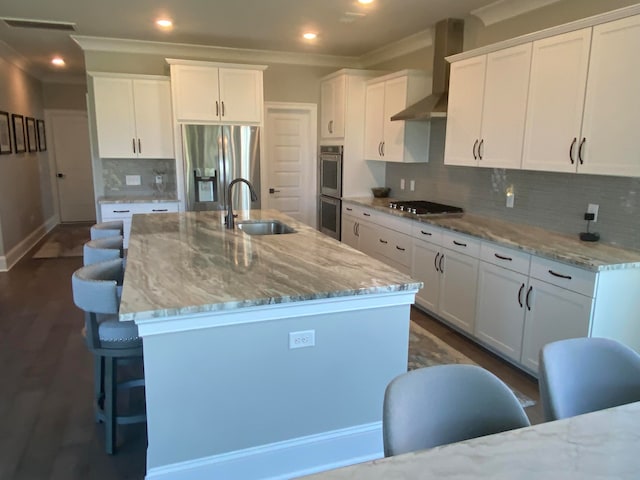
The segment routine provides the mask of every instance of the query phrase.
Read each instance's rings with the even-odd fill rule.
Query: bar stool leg
[[[102,420],[101,413],[104,412],[105,395],[104,386],[104,370],[105,366],[104,357],[98,355],[94,355],[94,387],[95,409],[95,419],[96,423],[100,423]]]
[[[116,359],[112,357],[105,357],[105,405],[104,409],[105,413],[105,443],[106,453],[110,455],[114,453],[116,444],[116,371]]]

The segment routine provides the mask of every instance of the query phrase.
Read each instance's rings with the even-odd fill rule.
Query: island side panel
[[[384,391],[389,381],[407,369],[410,304],[232,325],[144,337],[144,348],[149,445],[147,459],[149,474],[158,468],[198,459],[209,461],[224,454],[342,429],[381,422]],[[289,332],[315,330],[315,347],[289,349]],[[324,469],[317,462],[327,463],[326,450],[318,459],[308,458],[305,469]],[[332,462],[336,465],[348,464],[352,452],[335,452]],[[379,443],[367,454],[372,458],[382,455],[382,440],[380,431]],[[274,474],[288,474],[289,464],[274,465]],[[329,451],[331,440],[325,440]]]

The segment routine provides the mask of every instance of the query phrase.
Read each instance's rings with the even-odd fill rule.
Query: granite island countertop
[[[237,222],[248,219],[278,219],[295,229],[296,233],[280,235],[249,235],[236,228],[229,231],[222,223],[224,212],[192,212],[134,216],[132,226],[120,311],[120,320],[138,320],[220,311],[265,305],[419,289],[422,284],[378,261],[275,210],[239,211]]]
[[[97,199],[99,204],[111,204],[134,203],[153,203],[176,202],[180,201],[175,194],[149,195],[124,195],[112,196],[102,196]]]
[[[640,252],[625,249],[601,242],[582,242],[575,236],[550,231],[543,228],[509,222],[494,218],[465,213],[457,216],[440,216],[426,217],[388,208],[389,202],[395,199],[387,198],[357,197],[359,198],[343,198],[344,202],[371,208],[390,215],[411,219],[494,242],[501,245],[594,271],[598,271],[625,268],[640,268]]]

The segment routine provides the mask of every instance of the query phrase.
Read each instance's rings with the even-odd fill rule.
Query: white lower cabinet
[[[101,221],[105,222],[117,220],[122,220],[124,229],[123,236],[124,248],[128,248],[128,243],[130,234],[132,217],[135,214],[166,213],[179,211],[177,202],[151,202],[149,203],[128,203],[106,204],[101,204]]]

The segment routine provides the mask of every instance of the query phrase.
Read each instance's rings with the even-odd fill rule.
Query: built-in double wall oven
[[[343,147],[336,145],[325,145],[320,147],[319,164],[320,193],[319,202],[319,227],[320,231],[340,241],[342,180]]]

